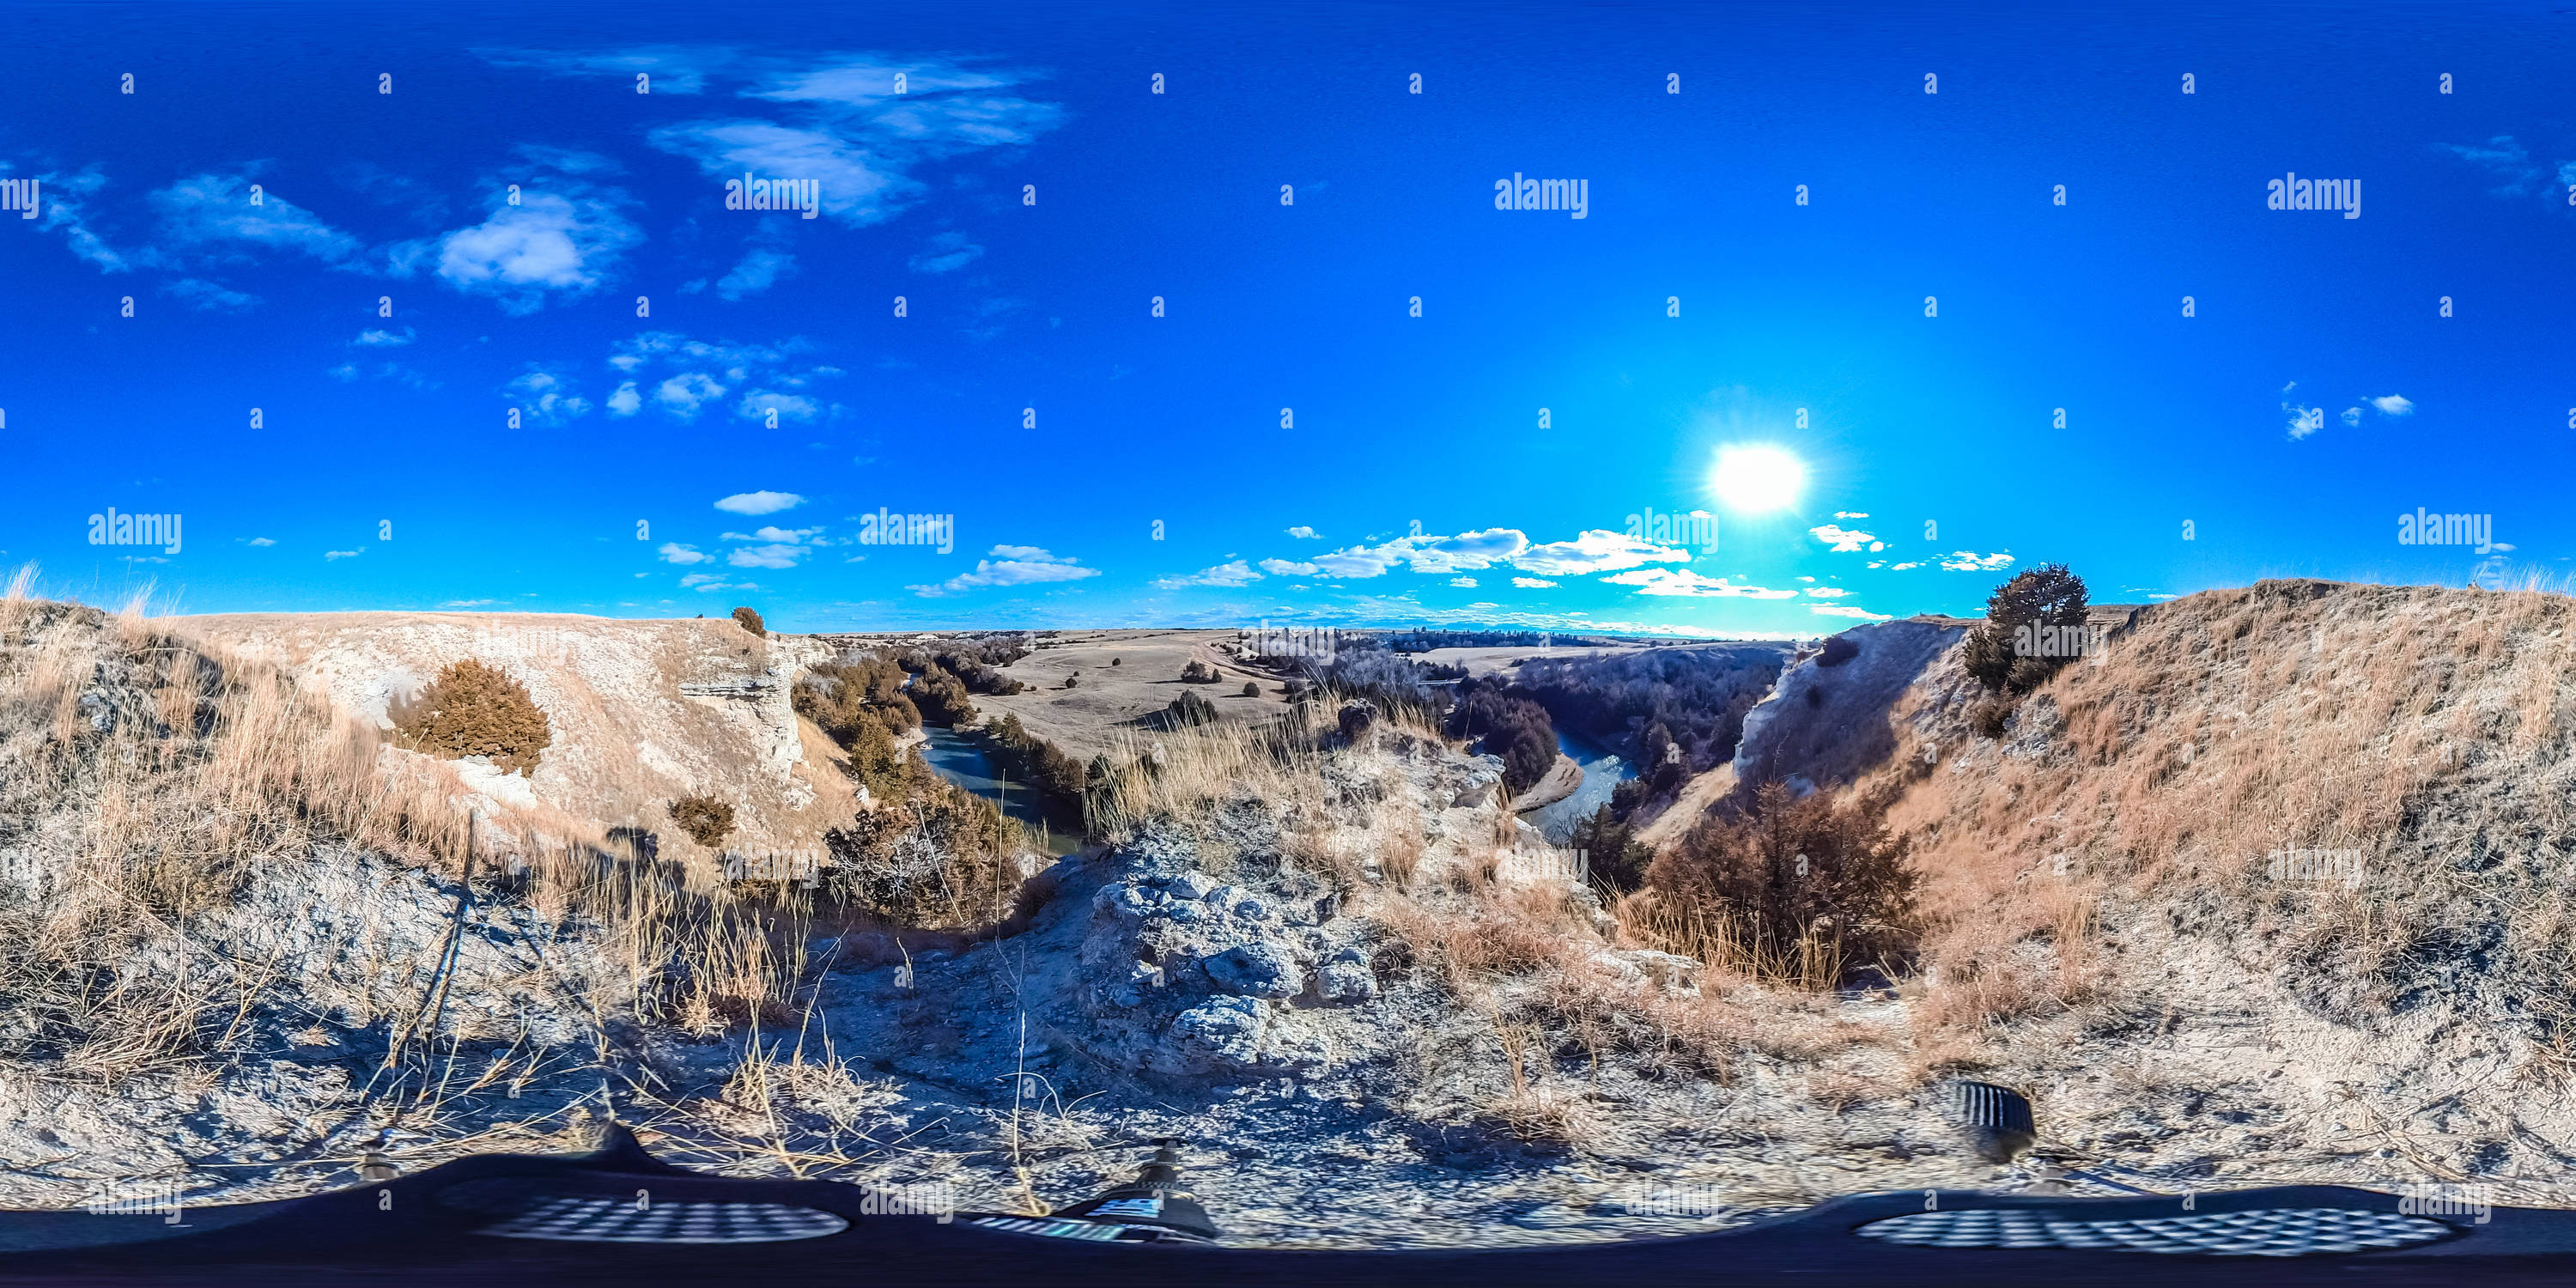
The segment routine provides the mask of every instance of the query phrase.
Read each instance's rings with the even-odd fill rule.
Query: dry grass
[[[2269,582],[2148,607],[2099,664],[2070,665],[2019,706],[2002,743],[1980,741],[1965,727],[1973,686],[1936,683],[1894,712],[1900,744],[1882,775],[1912,781],[1891,820],[1914,834],[1930,920],[1931,1016],[1967,1028],[2080,1004],[2102,986],[2101,936],[2113,911],[2156,904],[2174,910],[2176,930],[2221,935],[2278,955],[2285,970],[2323,970],[2361,979],[2352,1006],[2395,989],[2416,947],[2460,930],[2473,886],[2507,902],[2507,957],[2552,997],[2567,990],[2569,894],[2546,864],[2551,836],[2565,836],[2576,802],[2576,602],[2558,593]],[[2359,892],[2285,887],[2264,877],[2266,855],[2285,849],[2360,850],[2368,877]],[[2462,866],[2481,850],[2502,857],[2463,885]]]
[[[16,1003],[0,1042],[0,1059],[33,1071],[107,1082],[221,1060],[235,1052],[279,966],[198,944],[190,929],[200,916],[231,904],[255,870],[337,842],[376,852],[453,882],[463,875],[469,843],[480,852],[481,898],[522,901],[555,924],[574,922],[619,966],[624,995],[592,998],[593,1003],[709,1033],[756,1016],[789,1014],[806,974],[804,908],[794,900],[738,897],[707,860],[642,864],[610,857],[597,824],[546,809],[513,810],[469,828],[462,786],[443,764],[390,752],[376,730],[348,722],[273,666],[239,659],[165,629],[135,603],[116,616],[33,598],[34,570],[21,569],[0,605],[0,819],[16,820],[0,841],[18,854],[15,894],[0,901],[0,991]],[[380,1016],[404,1034],[427,1028],[427,995],[398,1014]],[[436,962],[406,964],[425,981]],[[448,1031],[469,1023],[450,1009]]]

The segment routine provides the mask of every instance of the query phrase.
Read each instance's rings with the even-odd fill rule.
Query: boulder
[[[1305,978],[1293,954],[1282,945],[1263,940],[1235,946],[1208,958],[1202,964],[1208,976],[1221,991],[1239,996],[1275,999],[1293,997],[1304,990]]]

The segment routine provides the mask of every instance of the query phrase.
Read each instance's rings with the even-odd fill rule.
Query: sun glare
[[[1808,481],[1806,467],[1794,454],[1771,445],[1728,446],[1720,450],[1710,476],[1710,488],[1725,506],[1740,513],[1761,513],[1794,506]]]

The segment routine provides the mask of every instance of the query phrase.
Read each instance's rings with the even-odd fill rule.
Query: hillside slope
[[[1887,751],[1848,791],[1897,791],[1890,822],[1912,834],[1930,916],[1918,1026],[1955,1035],[1954,1060],[2037,1090],[2043,1127],[2079,1154],[2116,1158],[2163,1176],[2483,1181],[2540,1202],[2566,1202],[2576,1122],[2567,1094],[2576,1063],[2576,745],[2576,601],[2540,593],[2275,581],[2153,605],[2131,614],[2102,657],[2072,663],[2018,706],[2000,740],[1973,733],[1968,709],[1985,694],[1949,647],[1886,710]]]

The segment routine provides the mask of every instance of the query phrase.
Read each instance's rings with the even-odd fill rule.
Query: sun
[[[1797,502],[1807,483],[1807,468],[1794,454],[1770,444],[1721,447],[1710,475],[1710,488],[1725,506],[1740,513],[1761,513],[1788,508]]]

